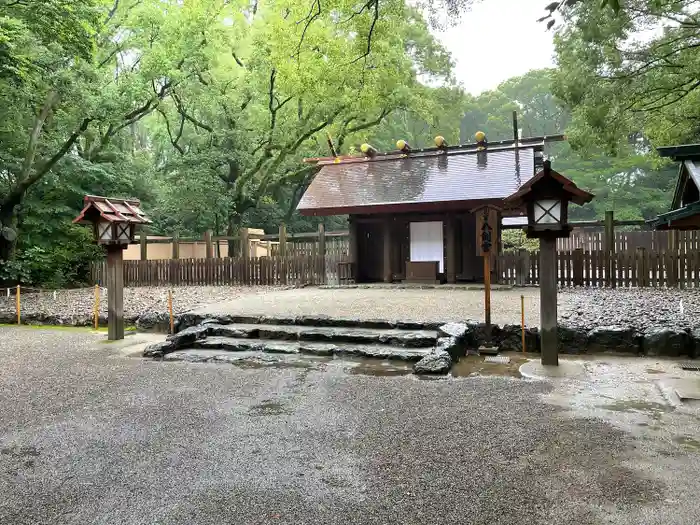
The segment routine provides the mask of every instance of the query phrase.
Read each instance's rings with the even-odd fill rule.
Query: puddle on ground
[[[647,368],[646,371],[649,374],[663,374],[666,373],[662,370],[651,368]]]
[[[642,401],[643,400],[618,400],[611,403],[602,405],[597,405],[598,408],[618,412],[631,412],[642,413],[650,416],[653,418],[658,419],[662,414],[670,412],[674,410],[674,408],[668,405],[662,403]]]
[[[259,404],[251,406],[249,410],[249,414],[255,416],[268,416],[281,415],[290,413],[285,407],[282,403],[276,402],[270,400],[266,400]]]
[[[672,439],[672,441],[682,446],[690,448],[697,451],[700,451],[700,441],[697,440],[690,436],[677,436]]]
[[[412,374],[413,363],[401,361],[388,360],[384,360],[373,358],[342,358],[351,366],[347,369],[348,373],[355,375],[362,375],[382,377],[403,376]]]
[[[501,353],[500,356],[510,357],[510,364],[504,364],[484,362],[485,356],[470,355],[462,358],[452,367],[451,374],[454,377],[502,376],[519,378],[522,377],[519,371],[520,366],[529,360],[520,354],[515,354]]]

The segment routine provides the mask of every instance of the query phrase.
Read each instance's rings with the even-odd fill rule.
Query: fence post
[[[286,225],[282,222],[279,227],[279,248],[278,252],[279,270],[278,274],[280,277],[282,285],[287,285],[287,268],[286,253],[287,249],[286,244]]]
[[[326,263],[325,259],[326,253],[326,245],[325,228],[323,223],[319,223],[318,228],[318,248],[319,265],[318,265],[320,274],[319,279],[319,284],[326,284]]]
[[[172,237],[172,254],[170,264],[170,283],[174,285],[178,284],[178,279],[179,261],[179,237],[178,233],[174,233]]]
[[[679,247],[678,238],[678,230],[669,230],[668,233],[667,255],[666,260],[668,264],[667,267],[667,286],[672,287],[676,287],[678,284],[678,245]]]
[[[147,235],[144,227],[141,227],[140,232],[140,260],[144,261],[148,260],[147,253],[148,248],[147,247]]]
[[[584,286],[584,265],[583,248],[576,248],[573,252],[573,282],[574,286]]]
[[[604,265],[606,274],[605,279],[606,286],[614,288],[616,284],[614,273],[615,234],[614,227],[614,211],[606,211],[605,216],[604,237],[605,263]]]
[[[645,247],[637,247],[636,252],[637,283],[637,286],[641,288],[642,287],[646,286],[646,282],[648,279],[648,275],[649,274],[645,275]]]
[[[527,260],[527,255],[528,253],[526,249],[520,248],[518,254],[516,269],[516,286],[525,286],[527,283],[527,274],[529,271],[529,266],[526,264]]]
[[[205,256],[207,260],[213,258],[213,251],[212,234],[211,230],[207,230],[204,234],[205,248]]]

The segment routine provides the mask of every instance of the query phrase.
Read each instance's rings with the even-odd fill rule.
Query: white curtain
[[[410,257],[412,262],[431,261],[439,261],[439,272],[444,272],[443,226],[442,221],[435,221],[433,222],[414,222],[410,223]]]

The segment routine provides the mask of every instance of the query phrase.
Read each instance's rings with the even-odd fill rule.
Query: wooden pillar
[[[574,286],[584,286],[584,256],[582,248],[576,248],[573,252],[573,282]]]
[[[386,217],[383,222],[383,232],[382,271],[383,281],[389,283],[393,281],[391,264],[392,242],[393,241],[392,228],[393,225],[391,217]]]
[[[517,272],[516,277],[516,286],[524,286],[528,284],[529,263],[528,250],[520,248],[518,252],[517,264],[516,269]]]
[[[487,337],[490,342],[491,326],[491,255],[489,252],[485,252],[483,256],[484,272],[484,297],[485,321],[487,333]]]
[[[320,281],[319,284],[326,284],[326,245],[325,228],[323,223],[319,223],[318,228],[318,264]]]
[[[557,303],[557,271],[556,238],[540,238],[540,312],[541,334],[541,361],[543,365],[558,366]]]
[[[283,285],[287,285],[287,268],[286,255],[287,251],[286,240],[286,226],[283,222],[279,227],[279,239],[278,262],[278,274]]]
[[[179,236],[176,232],[172,238],[172,259],[179,259]]]
[[[204,235],[205,247],[205,258],[209,259],[213,258],[213,253],[212,232],[209,230],[207,230]]]
[[[614,213],[613,211],[606,211],[605,214],[604,237],[605,263],[605,271],[606,275],[605,282],[608,287],[616,288],[616,281],[614,277],[615,263],[614,257],[615,251]]]
[[[144,227],[141,227],[140,232],[140,260],[144,261],[148,259],[147,254],[147,235]]]
[[[676,287],[678,284],[678,255],[679,249],[678,234],[678,230],[668,230],[668,239],[667,254],[666,258],[668,267],[667,270],[668,274],[667,279],[667,286],[672,287]]]
[[[240,228],[239,233],[240,242],[239,251],[240,257],[246,259],[250,259],[250,247],[249,228]]]
[[[108,299],[108,340],[119,340],[124,339],[123,293],[124,280],[123,269],[123,247],[119,245],[115,246],[108,246],[107,251],[107,277]]]
[[[356,221],[351,217],[348,221],[349,232],[348,243],[348,259],[351,264],[351,271],[352,273],[351,278],[357,281],[359,277],[359,262],[358,258],[357,235],[358,226]]]
[[[457,252],[456,229],[455,219],[449,216],[445,222],[446,244],[445,248],[446,254],[446,266],[445,264],[446,279],[448,283],[456,283],[457,267]]]
[[[170,264],[170,281],[171,285],[177,285],[179,282],[179,273],[180,268],[178,258],[179,260],[179,237],[177,233],[174,233],[172,239],[172,254]]]

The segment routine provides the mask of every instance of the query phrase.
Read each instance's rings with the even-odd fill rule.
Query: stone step
[[[346,342],[287,341],[272,339],[235,338],[220,336],[210,336],[205,339],[199,340],[192,343],[189,348],[166,354],[166,359],[176,359],[181,355],[198,351],[208,353],[203,355],[220,355],[222,361],[227,353],[297,354],[303,354],[317,356],[349,356],[408,361],[418,361],[432,352],[432,346],[408,348],[382,344],[365,344]]]
[[[229,324],[246,324],[285,325],[342,328],[350,327],[368,329],[395,329],[418,330],[436,330],[443,322],[392,321],[377,319],[364,319],[333,317],[322,315],[290,316],[232,315],[211,315],[207,316],[190,312],[177,315],[176,324],[176,329],[181,330],[204,323]],[[144,319],[140,321],[141,329],[148,329],[160,322],[167,324],[167,319]]]
[[[206,325],[209,338],[217,336],[238,339],[258,339],[289,341],[309,341],[333,343],[350,343],[366,345],[388,345],[409,348],[422,348],[435,346],[439,333],[435,330],[381,329],[342,327],[326,327],[291,325],[245,324],[221,324],[211,323]]]

